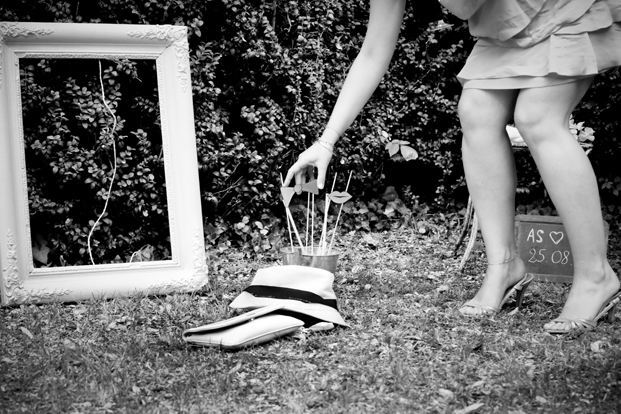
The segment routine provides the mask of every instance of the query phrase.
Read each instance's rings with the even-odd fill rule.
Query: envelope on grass
[[[237,349],[260,344],[291,334],[303,326],[305,322],[290,316],[272,313],[281,309],[285,305],[274,305],[256,309],[229,319],[185,330],[183,336],[184,341],[192,345],[218,347],[226,349]]]

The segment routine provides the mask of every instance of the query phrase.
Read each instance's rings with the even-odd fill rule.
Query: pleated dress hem
[[[457,78],[465,89],[520,89],[546,87],[569,83],[594,76],[621,65],[621,0],[595,0],[591,5],[563,0],[541,0],[537,2],[514,0],[500,0],[496,3],[489,0],[478,0],[472,4],[476,12],[469,21],[472,33],[480,36]],[[503,27],[489,24],[489,17],[506,10],[514,14],[516,9],[525,13],[517,28],[522,30],[510,38],[502,39]],[[512,27],[510,19],[506,21],[501,19],[507,27]],[[456,3],[452,0],[442,0],[446,3]],[[537,3],[533,10],[526,8]]]

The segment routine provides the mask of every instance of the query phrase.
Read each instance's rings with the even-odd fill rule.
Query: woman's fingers
[[[317,168],[318,172],[317,177],[317,185],[318,189],[323,189],[324,187],[325,179],[326,175],[327,165],[323,168]]]
[[[307,149],[298,157],[298,161],[291,166],[284,181],[283,186],[289,186],[294,177],[296,184],[304,184],[307,180],[307,176],[311,181],[314,176],[314,167],[316,167],[318,172],[318,188],[322,189],[324,186],[326,171],[330,161],[332,154],[324,148],[320,146],[314,145]]]
[[[296,174],[306,167],[305,163],[303,161],[299,160],[297,162],[290,167],[287,173],[286,177],[284,181],[283,186],[289,186],[291,180],[295,177],[297,178]]]
[[[295,180],[296,184],[304,184],[306,181],[306,170],[307,169],[303,168],[295,174]]]

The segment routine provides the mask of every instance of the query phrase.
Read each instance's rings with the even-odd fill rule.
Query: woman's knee
[[[526,141],[530,140],[535,143],[539,141],[563,136],[567,137],[570,114],[580,101],[594,78],[590,77],[578,81],[544,88],[531,88],[520,91],[515,106],[514,120],[518,129]]]
[[[510,99],[503,99],[503,96],[496,96],[493,91],[489,91],[466,89],[462,94],[458,103],[458,114],[465,140],[472,135],[488,134],[492,131],[503,131],[510,117],[511,104]]]
[[[536,144],[556,135],[564,124],[563,120],[558,117],[552,117],[546,109],[536,105],[518,105],[515,110],[514,116],[514,120],[516,127],[522,136],[529,145]]]
[[[476,100],[468,96],[469,95],[462,94],[458,103],[458,107],[457,107],[459,119],[462,129],[462,131],[466,132],[472,129],[476,129],[478,127],[480,120],[480,114],[477,113],[476,108]]]

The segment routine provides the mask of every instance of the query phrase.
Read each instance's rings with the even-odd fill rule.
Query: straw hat
[[[345,326],[349,326],[338,312],[336,296],[332,288],[334,277],[332,273],[322,269],[304,266],[288,265],[284,266],[276,266],[258,270],[250,286],[245,289],[229,306],[238,309],[254,309],[274,305],[284,305],[282,310],[294,314],[308,315],[312,318]]]

